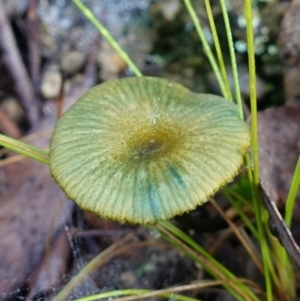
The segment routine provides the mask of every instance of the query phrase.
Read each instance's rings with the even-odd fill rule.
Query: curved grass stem
[[[78,7],[85,17],[97,28],[101,35],[102,35],[107,39],[110,44],[117,52],[126,63],[132,71],[136,76],[140,77],[143,75],[142,74],[138,68],[118,43],[112,36],[105,26],[102,25],[97,19],[91,10],[84,5],[80,0],[72,0],[74,4]]]
[[[223,56],[222,51],[220,44],[216,27],[211,7],[210,2],[209,0],[204,0],[205,3],[207,14],[209,21],[213,38],[217,56],[221,72],[222,77],[224,82],[226,94],[222,96],[230,100],[233,100],[232,97],[231,91],[227,74]]]
[[[264,221],[263,218],[264,211],[260,201],[260,197],[258,193],[259,177],[259,169],[258,146],[258,136],[257,113],[256,84],[256,79],[254,47],[254,36],[252,22],[252,0],[245,0],[245,12],[247,31],[248,58],[249,72],[250,99],[251,113],[251,130],[252,146],[253,168],[253,200],[258,230],[260,246],[261,246],[262,258],[264,268],[264,272],[267,301],[273,301],[271,277],[269,267],[271,264],[271,256],[263,228]]]
[[[40,162],[45,164],[49,164],[49,161],[48,152],[46,151],[30,145],[26,143],[20,141],[6,136],[1,134],[0,135],[0,145],[4,147],[26,156]]]
[[[209,61],[213,70],[221,90],[223,96],[227,95],[226,87],[221,74],[218,64],[217,64],[215,59],[208,42],[204,34],[199,18],[198,18],[190,0],[183,0],[192,20],[198,34],[203,46],[205,54],[206,54]]]
[[[300,185],[300,157],[299,155],[297,162],[292,181],[287,199],[285,209],[285,221],[288,227],[292,226],[291,225],[293,210],[295,202],[298,189]]]
[[[295,278],[292,270],[292,266],[286,251],[277,241],[278,253],[277,257],[278,261],[278,272],[281,277],[282,282],[286,291],[285,293],[290,296],[291,300],[295,299],[295,290],[296,292],[295,285],[296,287]],[[284,219],[288,227],[291,227],[292,218],[293,214],[293,210],[296,198],[297,193],[300,183],[300,157],[299,155],[297,162],[292,181],[286,203],[285,208],[285,215]]]
[[[246,251],[251,259],[252,259],[259,271],[263,273],[263,268],[259,257],[255,249],[250,245],[242,234],[242,231],[236,226],[234,222],[232,222],[230,218],[228,218],[223,210],[213,198],[211,198],[210,201],[217,211],[228,224],[232,230],[233,232],[240,241]]]
[[[228,44],[230,56],[231,64],[233,75],[234,84],[236,101],[239,108],[239,112],[241,119],[244,119],[243,109],[241,96],[240,89],[238,73],[236,59],[233,41],[231,28],[230,24],[227,10],[225,0],[220,0],[221,7],[225,26]]]
[[[117,298],[112,300],[117,301],[124,301],[145,299],[151,297],[159,297],[182,301],[202,301],[199,299],[197,299],[173,293],[165,292],[169,290],[167,289],[153,291],[144,289],[127,289],[125,290],[111,291],[93,295],[74,300],[72,301],[94,301],[104,299],[109,299],[117,297]],[[121,296],[128,296],[130,297],[119,298]],[[171,291],[177,290],[176,289],[176,288],[171,289]]]
[[[222,280],[226,279],[229,281],[224,281],[223,285],[229,293],[230,292],[238,301],[258,301],[259,299],[246,285],[237,278],[211,255],[202,247],[194,241],[194,240],[171,223],[169,222],[162,222],[155,227],[167,237],[169,242],[181,249],[187,254],[194,260],[200,264],[212,275],[217,279]],[[185,243],[181,243],[182,240]]]

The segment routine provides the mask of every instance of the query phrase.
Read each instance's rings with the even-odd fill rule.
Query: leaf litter
[[[278,107],[268,109],[263,111],[258,114],[259,134],[259,148],[260,170],[260,177],[272,199],[274,200],[279,208],[283,209],[287,198],[293,175],[300,151],[300,107],[290,108],[292,107]],[[300,215],[300,191],[298,191],[297,197],[294,210],[294,221],[292,227],[292,231],[298,244],[300,243],[300,233],[299,229]]]

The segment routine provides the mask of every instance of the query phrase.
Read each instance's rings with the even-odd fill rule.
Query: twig
[[[272,231],[272,234],[277,237],[280,242],[290,256],[294,261],[300,269],[300,248],[295,241],[293,236],[290,230],[287,226],[278,209],[274,201],[268,193],[263,184],[264,183],[260,183],[260,191],[262,195],[263,200],[270,217],[271,225],[275,227],[274,231]]]
[[[131,233],[126,236],[120,239],[109,247],[103,251],[99,254],[91,261],[76,275],[71,279],[67,285],[65,285],[63,289],[55,296],[54,301],[62,301],[66,300],[68,296],[76,286],[77,286],[94,271],[101,266],[105,262],[113,257],[116,251],[120,248],[126,246],[134,237],[133,233]]]
[[[83,75],[84,80],[81,80],[81,83],[79,84],[74,85],[73,87],[67,94],[63,95],[63,99],[61,99],[62,103],[61,102],[62,108],[62,112],[65,112],[70,106],[70,105],[74,103],[74,99],[78,99],[83,93],[83,91],[85,92],[89,89],[95,84],[96,72],[97,69],[96,64],[96,60],[97,54],[99,50],[100,38],[95,33],[94,41],[95,41],[91,48],[91,50],[88,56]],[[72,103],[69,102],[70,97],[72,99]]]
[[[20,102],[20,103],[24,110],[27,118],[31,126],[35,125],[39,119],[38,110],[36,105],[33,91],[31,83],[23,63],[10,25],[5,14],[5,10],[4,6],[2,2],[0,2],[0,48],[2,49],[4,62],[14,81],[15,85],[15,90]]]
[[[21,137],[21,133],[19,129],[15,123],[4,113],[2,109],[0,109],[0,129],[3,133],[16,139]]]
[[[223,210],[213,198],[211,198],[210,201],[211,203],[218,212],[224,219],[228,224],[237,237],[238,238],[253,261],[255,265],[258,269],[260,271],[263,273],[263,268],[258,255],[256,251],[245,239],[245,238],[240,230],[227,216]]]
[[[38,22],[36,10],[37,10],[37,0],[29,0],[29,6],[27,16],[27,20],[26,24],[27,30],[27,36],[29,55],[29,66],[30,74],[32,81],[33,85],[34,93],[37,96],[39,92],[40,80],[39,71],[40,73],[40,52],[37,38],[38,32]]]
[[[65,81],[63,78],[60,89],[59,94],[56,100],[57,108],[57,120],[60,119],[61,115],[62,115],[63,105],[63,101],[65,93],[64,92],[65,88],[64,90],[65,85]]]

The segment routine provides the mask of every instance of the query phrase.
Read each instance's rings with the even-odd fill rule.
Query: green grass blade
[[[153,291],[144,289],[126,289],[124,290],[118,290],[101,293],[73,300],[74,301],[91,301],[105,299],[111,300],[122,296],[138,296],[139,299],[150,298],[146,296],[150,296],[151,292],[155,292],[157,291]],[[160,297],[166,298],[174,300],[185,301],[202,301],[199,299],[197,299],[178,294],[172,293],[163,293],[159,294],[155,294],[155,296]],[[134,300],[138,300],[135,297]]]
[[[247,33],[248,55],[249,78],[250,94],[251,118],[251,131],[253,158],[253,180],[255,185],[259,185],[259,170],[258,147],[258,137],[257,114],[257,109],[256,86],[256,71],[254,51],[254,35],[252,25],[252,11],[251,0],[245,0],[245,12],[247,28]]]
[[[233,75],[234,85],[235,89],[235,93],[237,104],[239,108],[239,112],[241,119],[244,119],[243,109],[241,96],[240,89],[238,74],[237,67],[236,59],[233,41],[231,28],[230,24],[227,10],[225,0],[221,0],[220,2],[224,21],[226,32],[229,49],[231,63]]]
[[[143,75],[142,74],[138,68],[133,62],[128,55],[111,35],[107,29],[100,23],[90,9],[85,6],[80,0],[72,0],[74,4],[78,7],[85,17],[97,28],[101,35],[103,35],[126,63],[135,75],[139,77]]]
[[[49,161],[48,152],[25,143],[15,139],[8,137],[4,135],[0,134],[0,145],[4,147],[24,155],[35,160],[45,164],[49,164]]]
[[[260,236],[257,230],[253,225],[252,223],[239,207],[240,207],[239,204],[248,205],[249,207],[249,202],[240,195],[232,190],[232,189],[228,188],[224,187],[226,188],[223,188],[223,192],[226,197],[228,200],[237,211],[242,219],[246,225],[250,230],[252,234],[257,240],[259,243],[260,241]],[[272,277],[273,282],[277,285],[279,284],[279,280],[274,267],[272,260],[268,260],[268,267]],[[268,237],[269,242],[272,238],[272,236],[268,236]],[[266,233],[269,234],[269,232]]]
[[[226,279],[237,279],[235,275],[234,275],[227,269],[221,264],[202,247],[198,244],[189,236],[177,228],[176,226],[169,222],[161,222],[160,225],[168,231],[170,232],[181,240],[186,244],[191,247],[202,255],[220,271]],[[239,282],[235,282],[234,285],[224,285],[225,288],[236,297],[239,301],[245,301],[244,296],[247,296],[247,300],[254,300],[259,301],[258,297],[245,285]],[[221,279],[215,273],[211,273],[218,279]],[[239,293],[243,292],[243,296]],[[210,272],[212,270],[207,270]]]
[[[232,97],[231,91],[228,78],[221,48],[215,23],[213,15],[211,8],[210,2],[209,0],[205,0],[205,4],[208,17],[212,34],[216,51],[217,56],[221,72],[221,73],[225,87],[226,95],[223,96],[229,100],[233,100]]]
[[[217,279],[221,279],[220,275],[219,275],[212,270],[210,266],[215,264],[211,261],[209,266],[205,261],[209,259],[199,259],[199,257],[204,256],[198,252],[197,256],[188,251],[186,247],[183,247],[177,243],[170,237],[158,229],[156,229],[160,234],[162,238],[166,241],[171,245],[172,245],[178,250],[193,260],[194,262],[199,264],[205,270],[214,278]],[[237,288],[236,290],[229,285],[225,283],[229,280],[239,280],[236,278],[229,278],[225,276],[224,275],[225,282],[223,285],[226,290],[237,300],[242,301],[246,301],[240,295]]]
[[[273,301],[272,292],[272,286],[270,272],[269,267],[272,263],[270,261],[270,251],[267,244],[263,227],[264,222],[263,217],[264,214],[258,194],[259,176],[258,140],[257,111],[256,86],[256,78],[254,48],[254,36],[252,24],[252,0],[245,0],[245,12],[247,31],[248,58],[249,70],[250,101],[251,111],[251,129],[252,145],[253,167],[253,200],[257,224],[264,268],[264,273],[266,289],[267,301]]]
[[[282,282],[282,286],[284,286],[286,292],[290,297],[292,301],[295,298],[296,284],[292,267],[289,257],[285,249],[278,243],[279,252],[278,259],[279,263],[278,267],[282,267],[279,272],[281,276]],[[296,198],[297,193],[300,183],[300,157],[299,155],[297,162],[289,192],[285,208],[285,215],[284,219],[288,227],[291,227],[292,218],[293,214],[293,210]]]
[[[190,0],[183,0],[192,20],[198,34],[203,46],[205,54],[206,54],[211,65],[218,82],[219,85],[223,96],[226,97],[227,94],[224,81],[223,80],[219,67],[216,62],[214,56],[206,39],[199,19],[197,16],[195,11],[192,5]]]
[[[288,196],[286,203],[285,210],[285,221],[288,227],[292,226],[291,225],[293,210],[295,202],[298,189],[300,185],[300,157],[299,155],[296,166],[293,176],[293,177]]]
[[[296,298],[296,292],[297,290],[296,285],[296,281],[294,273],[292,264],[287,253],[285,249],[280,243],[279,241],[276,241],[278,250],[278,258],[275,258],[278,260],[277,264],[279,277],[280,279],[280,291],[283,291],[287,300],[295,300]]]

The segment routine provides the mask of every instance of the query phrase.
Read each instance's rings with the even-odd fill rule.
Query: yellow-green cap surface
[[[163,79],[144,77],[140,78],[129,78],[111,81],[94,87],[76,102],[57,123],[51,140],[50,151],[50,168],[53,176],[69,197],[82,208],[93,212],[103,217],[124,222],[146,224],[168,219],[188,211],[205,202],[222,186],[233,179],[238,172],[250,144],[250,133],[247,124],[239,118],[237,106],[221,97],[208,94],[196,94],[176,83]]]

